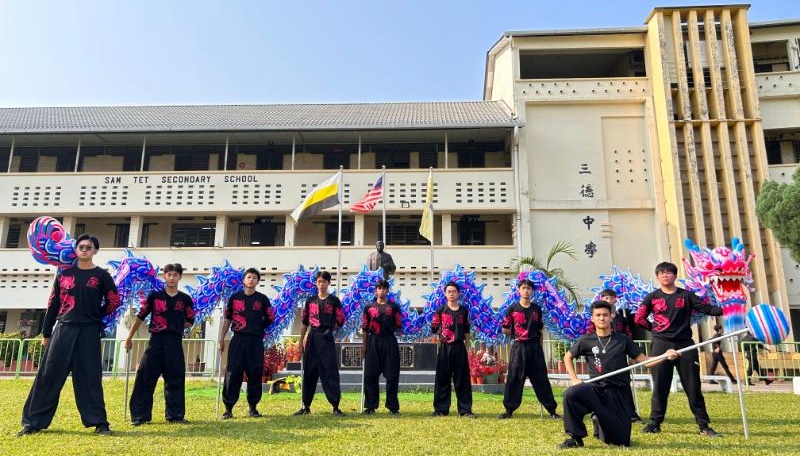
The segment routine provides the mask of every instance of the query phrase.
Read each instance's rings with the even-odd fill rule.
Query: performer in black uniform
[[[648,294],[644,299],[635,316],[635,323],[652,332],[652,348],[651,355],[656,356],[664,353],[669,349],[678,350],[695,344],[691,336],[691,316],[693,311],[714,316],[722,316],[722,308],[703,303],[697,295],[675,285],[677,274],[677,266],[668,262],[662,262],[656,266],[655,272],[659,288]],[[651,400],[650,422],[645,425],[642,431],[646,433],[658,433],[666,413],[668,397],[673,375],[673,369],[677,368],[682,385],[701,435],[712,437],[720,435],[710,427],[710,419],[706,410],[704,398],[701,391],[698,353],[691,350],[676,360],[658,365],[653,371],[654,385]],[[652,313],[654,318],[652,324],[647,317]]]
[[[328,293],[331,277],[327,271],[319,271],[316,276],[317,295],[310,298],[306,301],[302,314],[302,327],[300,339],[303,350],[302,406],[294,415],[303,415],[310,414],[310,407],[316,391],[317,381],[321,380],[323,390],[329,403],[333,406],[333,413],[336,417],[345,415],[339,407],[341,397],[340,382],[333,331],[345,323],[344,315],[340,300],[336,297]],[[308,331],[308,339],[304,338]]]
[[[573,358],[584,356],[590,372],[590,377],[596,377],[626,367],[629,357],[640,363],[649,359],[631,339],[620,333],[613,332],[611,327],[614,308],[610,303],[600,300],[592,304],[592,322],[595,327],[595,332],[588,332],[579,338],[564,357],[565,364],[573,385],[565,393],[563,402],[565,431],[570,437],[561,444],[558,448],[571,448],[583,446],[583,438],[587,436],[587,431],[582,418],[590,413],[594,414],[599,430],[598,437],[607,444],[630,446],[631,425],[628,400],[626,392],[629,388],[630,378],[629,372],[624,372],[593,383],[582,383],[576,374],[573,364]],[[668,349],[669,359],[676,359],[679,355],[674,349]]]
[[[514,335],[514,342],[512,346],[504,391],[504,398],[503,403],[506,411],[497,418],[502,419],[508,419],[521,404],[525,379],[529,379],[538,400],[547,410],[551,419],[561,418],[556,412],[557,405],[548,379],[546,363],[541,343],[541,331],[543,327],[541,307],[531,300],[533,289],[533,284],[530,280],[524,279],[517,284],[520,295],[520,301],[513,304],[508,308],[502,322],[503,334]]]
[[[179,263],[164,265],[165,289],[151,293],[137,314],[124,345],[129,356],[133,338],[143,321],[150,315],[149,329],[151,336],[146,350],[139,364],[130,401],[131,423],[136,426],[152,421],[153,396],[159,376],[164,377],[165,418],[168,422],[186,424],[185,413],[185,362],[182,341],[183,330],[192,326],[195,314],[191,297],[187,294],[178,290],[178,284],[182,276],[183,268]]]
[[[460,416],[468,418],[475,418],[472,409],[472,392],[469,374],[469,365],[467,347],[469,345],[470,325],[468,309],[458,303],[459,291],[458,285],[453,282],[448,282],[445,287],[446,303],[436,310],[432,318],[431,332],[438,335],[439,342],[436,367],[434,397],[434,409],[433,416],[444,416],[448,415],[451,402],[451,380],[455,389],[457,401],[457,409]]]
[[[731,372],[728,366],[721,348],[721,341],[712,342],[712,363],[709,371],[710,375],[714,375],[718,364],[721,365],[724,371],[734,385],[737,384],[737,380]],[[717,338],[723,336],[723,326],[718,324],[714,326],[715,333],[711,338]],[[717,383],[714,379],[710,383]]]
[[[20,436],[35,433],[49,426],[56,411],[61,390],[69,373],[72,373],[76,403],[84,427],[95,427],[95,432],[105,435],[111,434],[105,408],[102,383],[101,340],[104,331],[102,318],[113,313],[120,303],[119,293],[109,273],[91,262],[100,247],[98,239],[88,234],[77,237],[75,250],[78,262],[76,266],[65,269],[58,274],[54,282],[45,315],[42,334],[44,351],[40,366],[23,409]]]
[[[233,332],[227,359],[227,365],[223,393],[223,402],[226,407],[221,419],[229,419],[233,417],[232,410],[238,400],[244,373],[247,373],[247,399],[249,406],[249,416],[255,418],[262,417],[256,408],[262,397],[262,383],[264,355],[263,337],[265,329],[271,325],[274,320],[274,314],[268,297],[255,290],[261,278],[259,271],[253,267],[245,271],[243,278],[244,289],[230,297],[224,312],[224,320],[218,344],[221,352],[225,350],[225,337],[230,327]]]
[[[376,301],[365,307],[362,319],[363,344],[362,349],[365,364],[364,371],[365,414],[374,414],[379,404],[379,378],[382,373],[386,380],[386,398],[385,405],[391,414],[399,414],[398,390],[400,370],[400,354],[395,332],[400,331],[402,327],[402,315],[400,307],[394,302],[386,301],[389,290],[389,282],[381,279],[376,286]]]

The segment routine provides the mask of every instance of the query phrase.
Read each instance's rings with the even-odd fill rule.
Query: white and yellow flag
[[[327,208],[335,206],[339,203],[339,188],[341,171],[317,186],[313,191],[308,194],[304,200],[290,215],[296,224],[301,220],[312,216]]]
[[[432,203],[433,197],[433,185],[432,168],[430,168],[427,186],[427,190],[424,208],[421,223],[419,229],[419,234],[430,241],[432,246],[434,241],[433,230],[433,207]]]

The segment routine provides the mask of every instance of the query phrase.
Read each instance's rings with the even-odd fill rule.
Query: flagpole
[[[431,237],[430,241],[431,245],[431,249],[430,252],[431,256],[430,265],[430,276],[431,284],[435,283],[434,282],[434,247],[435,233],[434,229],[435,225],[434,223],[435,213],[433,208],[432,199],[432,195],[433,191],[431,188],[431,203],[429,209],[431,213],[430,218],[431,227],[430,231]],[[432,174],[433,168],[432,166],[428,169],[431,177],[431,183],[433,179]]]
[[[385,246],[386,242],[386,203],[388,195],[388,188],[385,177],[385,172],[386,168],[384,164],[382,167],[382,175],[381,179],[383,188],[382,191],[382,240]]]
[[[335,289],[337,298],[340,298],[340,293],[337,291],[342,287],[341,276],[342,250],[341,246],[342,242],[342,217],[343,195],[343,166],[340,165],[339,170],[338,198],[339,202],[338,213],[338,223],[337,246],[337,252],[338,256],[337,263],[337,284]]]

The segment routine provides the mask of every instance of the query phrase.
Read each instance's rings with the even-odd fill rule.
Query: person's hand
[[[717,348],[715,349],[714,350],[715,353],[720,353],[721,351],[721,349],[719,348]]]
[[[570,381],[573,386],[583,383],[584,382],[580,379],[576,377],[576,378],[571,379]]]
[[[41,344],[44,349],[45,346],[46,348],[49,343],[50,338],[44,337],[42,338],[42,342]]]
[[[224,340],[220,340],[218,343],[218,349],[221,353],[224,352],[225,348],[225,342]]]
[[[127,352],[129,352],[131,350],[132,346],[132,340],[130,339],[125,339],[123,345],[126,351]]]
[[[673,349],[669,349],[665,352],[667,355],[667,359],[672,360],[673,360],[677,359],[680,355],[678,352]]]

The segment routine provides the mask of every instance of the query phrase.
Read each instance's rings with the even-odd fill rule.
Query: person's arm
[[[185,305],[184,310],[185,320],[184,325],[184,329],[187,329],[193,326],[195,322],[195,316],[196,316],[194,308],[194,302],[188,294],[183,297],[188,298],[189,305]]]
[[[108,272],[104,271],[103,270],[102,279],[105,291],[104,295],[105,301],[101,308],[101,313],[105,316],[113,314],[120,305],[120,296],[112,277]]]
[[[573,363],[574,356],[568,350],[563,359],[568,376],[569,374],[571,384],[576,385],[582,383],[582,380],[578,378]]]
[[[466,332],[464,336],[464,343],[467,350],[468,352],[470,348],[470,333]]]
[[[437,336],[437,339],[440,343],[439,333],[441,329],[441,308],[435,311],[432,317],[431,326],[431,333]]]
[[[339,297],[335,297],[334,305],[335,319],[335,323],[334,330],[342,327],[345,323],[345,318],[341,303],[341,301],[337,298]]]
[[[61,275],[59,273],[56,277],[52,286],[51,293],[48,300],[47,307],[43,323],[42,336],[43,334],[42,345],[44,348],[48,345],[61,305],[60,296],[60,279]]]
[[[635,323],[639,326],[644,328],[648,330],[652,330],[652,324],[648,321],[647,317],[652,313],[652,301],[653,293],[651,293],[646,296],[641,304],[637,310],[634,319]]]
[[[300,338],[300,342],[299,343],[300,345],[301,359],[304,355],[304,353],[306,345],[306,335],[308,327],[308,325],[307,324],[303,324],[301,330]]]
[[[218,344],[218,348],[220,352],[224,352],[225,348],[225,337],[231,325],[232,320],[225,318],[223,322],[219,336]]]
[[[719,316],[723,315],[722,307],[717,306],[703,302],[700,297],[690,291],[686,290],[686,295],[688,295],[688,299],[693,308],[698,312],[708,315],[713,316]]]
[[[509,307],[506,311],[501,323],[501,329],[503,334],[507,335],[511,335],[513,331],[512,330],[513,321],[512,316],[512,307]]]
[[[135,317],[132,325],[130,329],[127,337],[124,342],[124,347],[127,353],[131,350],[132,346],[132,339],[136,334],[139,328],[143,321],[143,320],[138,317]]]
[[[269,327],[273,324],[275,320],[274,311],[268,298],[264,297],[266,298],[266,302],[264,306],[264,327],[265,329]]]

